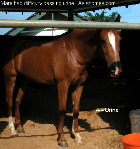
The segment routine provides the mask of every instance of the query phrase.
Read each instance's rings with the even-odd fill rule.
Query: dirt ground
[[[122,143],[120,139],[124,135],[130,133],[129,111],[132,109],[137,108],[137,101],[136,99],[139,95],[139,82],[116,79],[114,80],[100,79],[94,80],[92,79],[85,84],[85,88],[82,96],[79,120],[79,127],[80,133],[83,138],[83,144],[76,144],[74,140],[70,134],[72,121],[72,117],[71,108],[72,108],[70,96],[69,94],[68,99],[68,105],[67,107],[68,111],[65,123],[64,132],[65,130],[65,136],[69,145],[68,149],[122,149]],[[1,103],[2,107],[0,109],[0,149],[45,149],[49,148],[53,149],[57,149],[62,148],[57,145],[57,136],[56,129],[58,122],[58,112],[57,91],[54,86],[51,86],[40,89],[36,89],[30,86],[23,98],[23,101],[21,107],[21,116],[23,125],[25,130],[25,134],[20,135],[15,138],[10,138],[9,136],[8,121],[5,103]],[[105,109],[106,108],[111,108],[118,109],[118,112],[107,112],[103,111],[99,112],[95,110]]]

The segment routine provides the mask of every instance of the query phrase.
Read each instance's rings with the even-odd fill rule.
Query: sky
[[[108,15],[112,13],[113,12],[117,12],[121,15],[122,19],[121,17],[121,22],[136,23],[140,23],[140,4],[135,4],[137,5],[131,5],[127,7],[129,8],[127,8],[124,6],[119,7],[115,7],[110,10],[109,9],[105,9],[106,15]],[[10,19],[19,20],[23,20],[27,18],[35,12],[24,12],[23,14],[20,12],[7,12],[7,14],[4,12],[0,12],[0,19]],[[10,28],[0,28],[0,35],[1,35],[5,34],[9,29],[10,31]],[[94,12],[93,15],[96,13],[101,13],[102,11],[103,10],[98,10]],[[84,13],[79,13],[82,15],[84,15]]]
[[[115,7],[110,10],[109,9],[105,9],[105,12],[108,12],[104,15],[108,15],[112,13],[113,12],[117,12],[121,15],[122,19],[121,17],[121,22],[136,23],[140,23],[140,4],[136,4],[138,5],[131,5],[127,7],[129,8],[127,8],[124,6],[119,7]],[[101,13],[102,11],[103,10],[98,10],[93,13],[94,15],[97,11],[97,13]]]
[[[7,14],[4,12],[0,12],[0,19],[7,19],[20,20],[24,20],[33,14],[35,12],[24,12],[22,15],[22,12],[7,12]],[[0,35],[2,35],[9,31],[11,28],[0,28]]]

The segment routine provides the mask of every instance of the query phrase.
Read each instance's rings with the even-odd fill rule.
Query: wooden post
[[[68,11],[68,21],[73,21],[73,17],[74,19],[73,14],[73,10],[71,9],[69,10]]]
[[[52,13],[52,20],[56,20],[54,18],[54,13]],[[54,32],[54,28],[52,28],[52,37],[54,35],[53,32]]]
[[[69,11],[68,9],[68,21],[73,21],[74,20],[73,11],[71,8]],[[68,32],[70,32],[74,29],[68,29]]]

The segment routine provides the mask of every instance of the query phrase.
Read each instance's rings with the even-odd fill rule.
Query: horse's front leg
[[[67,147],[68,145],[66,139],[64,137],[63,126],[64,128],[64,122],[66,114],[66,106],[67,96],[69,85],[69,83],[65,80],[61,81],[59,81],[57,85],[58,89],[58,93],[59,107],[59,123],[57,131],[58,135],[58,145],[62,146],[63,147]]]
[[[76,144],[77,143],[82,143],[82,138],[78,132],[78,120],[79,112],[80,100],[83,89],[83,86],[79,86],[73,91],[72,95],[73,107],[73,120],[72,129],[72,133],[75,137]]]

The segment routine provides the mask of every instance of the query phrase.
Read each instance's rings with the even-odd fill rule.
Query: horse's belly
[[[37,60],[34,56],[32,56],[28,57],[28,55],[24,56],[20,57],[22,58],[17,58],[18,62],[17,61],[14,63],[18,64],[16,65],[17,71],[23,75],[27,78],[33,81],[34,82],[44,84],[51,84],[55,82],[54,75],[52,67],[49,62],[45,59],[38,58]]]
[[[30,69],[30,71],[27,70],[29,69],[25,69],[21,71],[19,71],[19,72],[28,79],[34,82],[44,84],[53,84],[55,82],[54,75],[53,74],[48,72],[49,73],[47,73],[40,71]]]
[[[21,74],[31,81],[41,84],[45,84],[43,85],[48,84],[49,85],[50,84],[54,84],[55,83],[55,79],[54,79],[53,75],[46,74],[36,73],[36,72],[34,73],[30,73],[26,71],[25,72],[23,71],[22,70]]]

